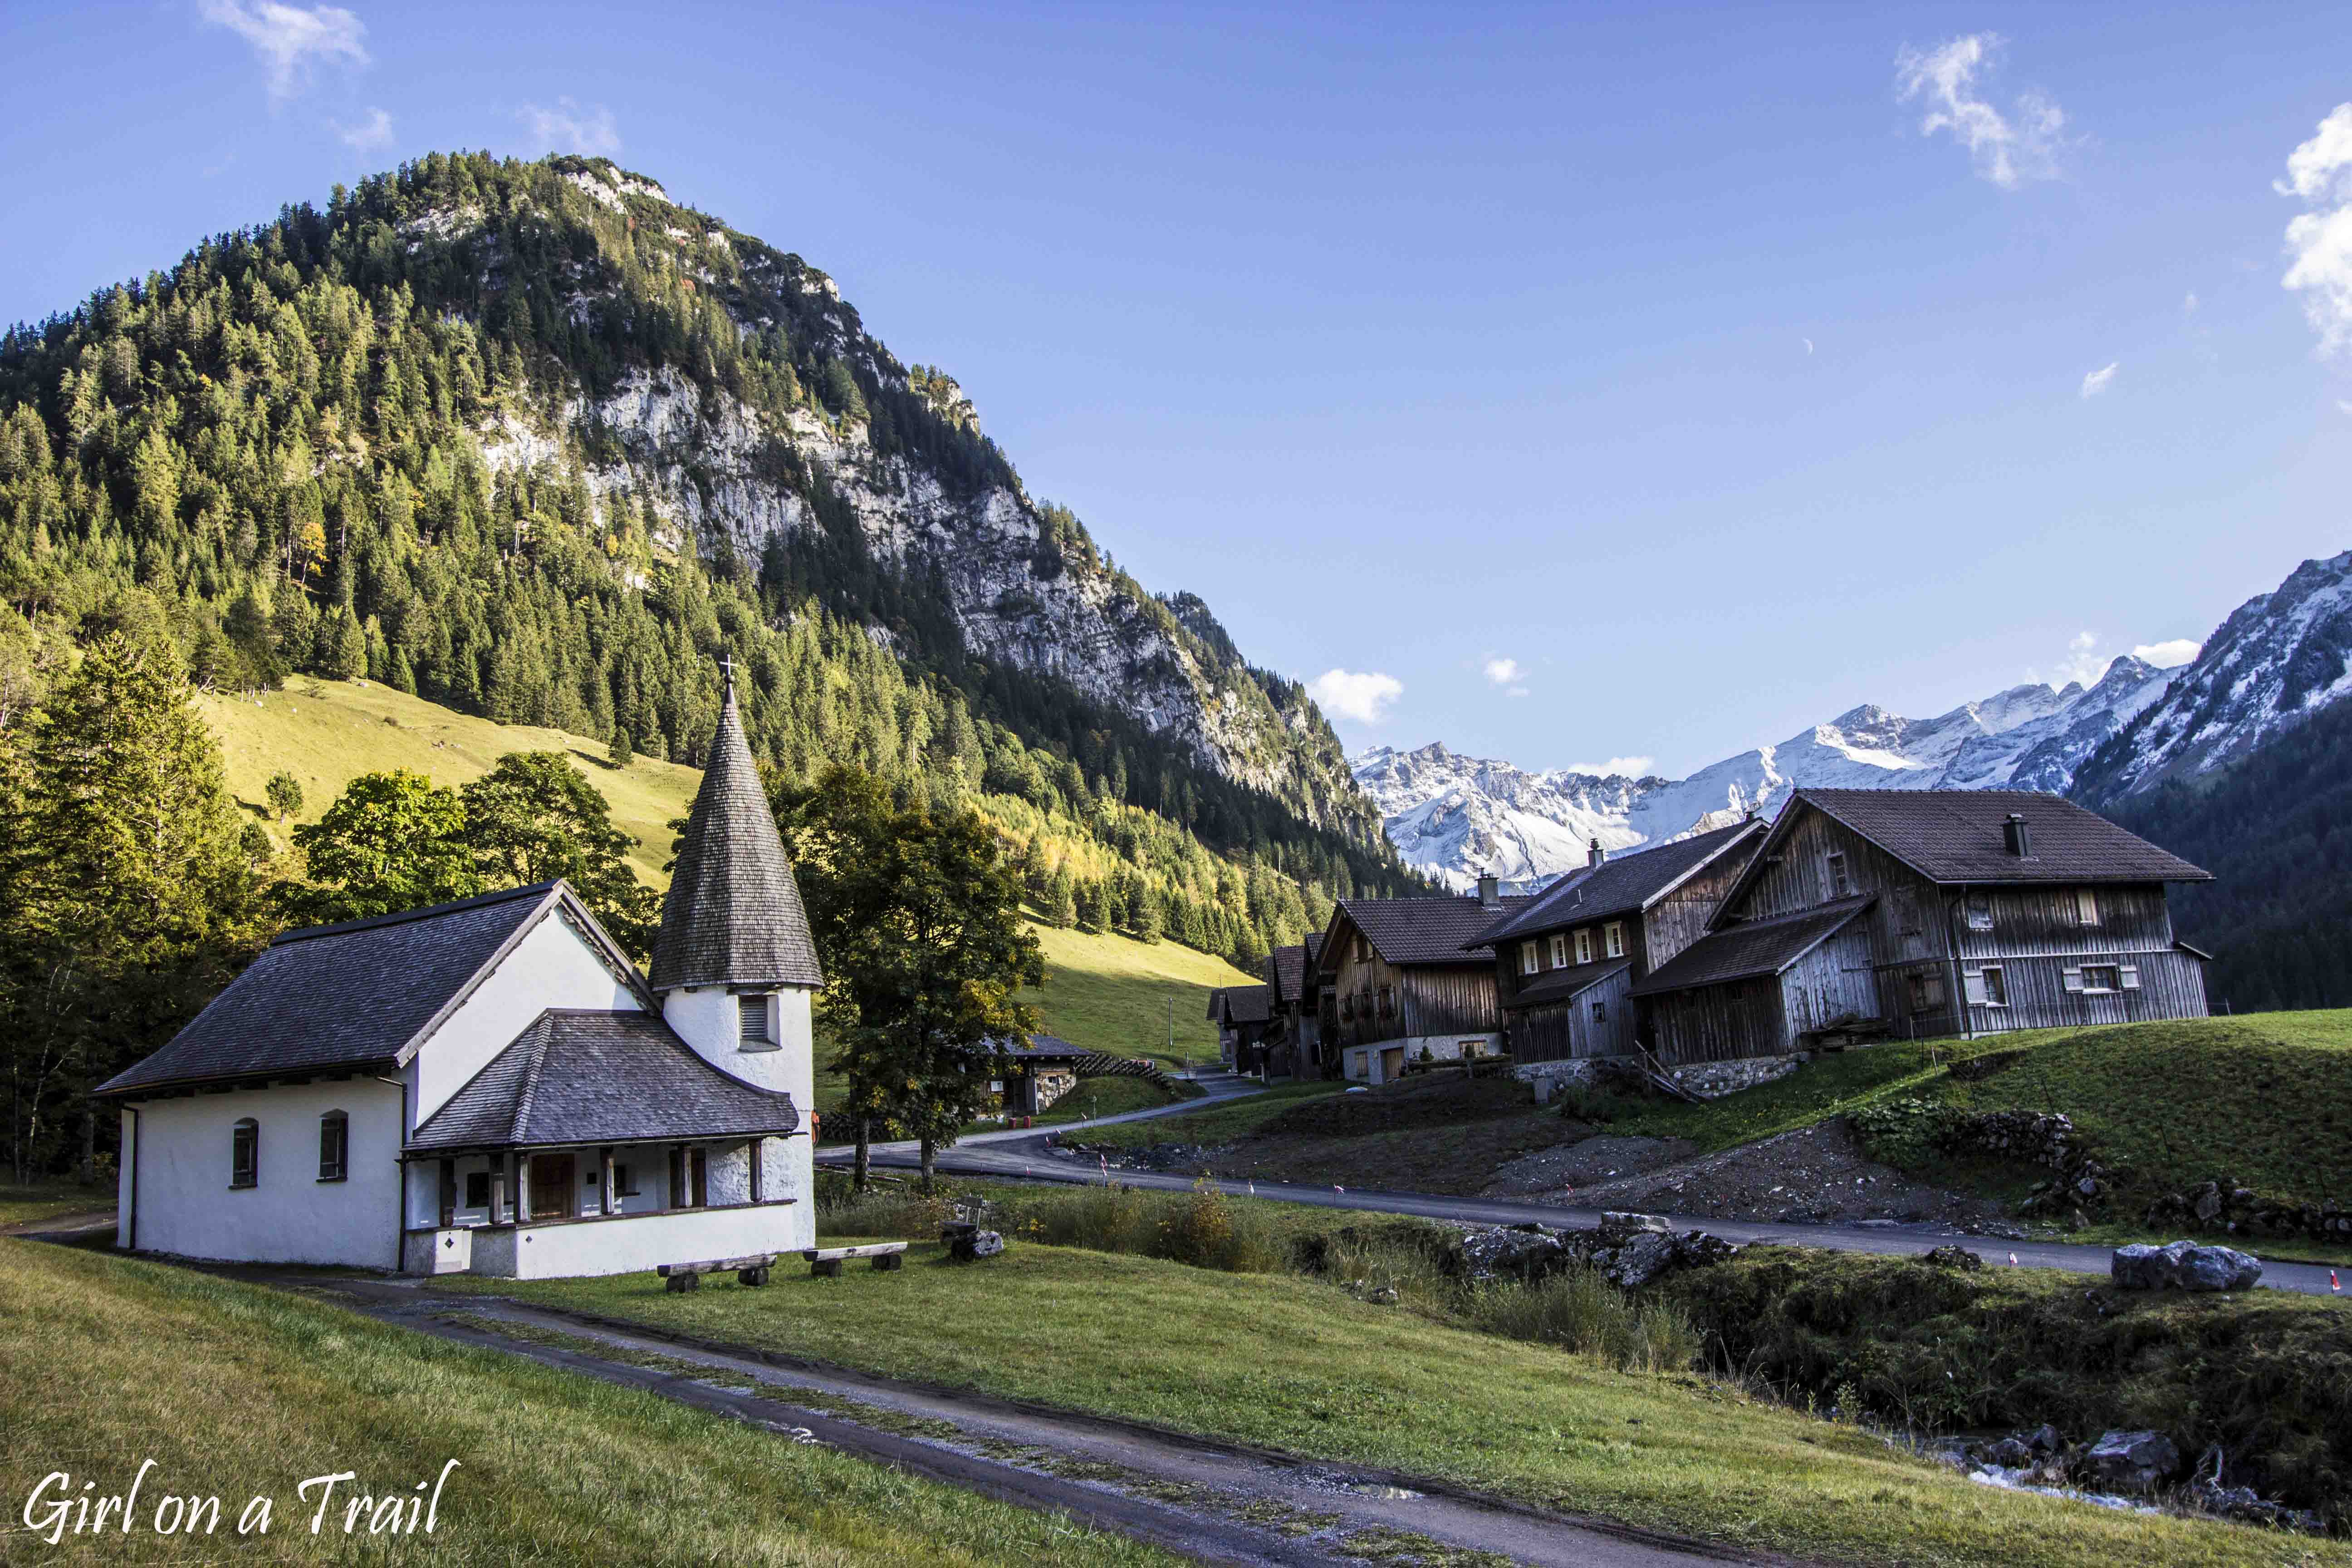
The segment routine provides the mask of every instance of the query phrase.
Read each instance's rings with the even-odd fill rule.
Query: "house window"
[[[1846,858],[1843,852],[1831,852],[1826,858],[1827,871],[1831,898],[1846,896],[1851,890]]]
[[[1392,988],[1383,985],[1378,989],[1378,1015],[1382,1017],[1394,1016],[1394,1000]]]
[[[2099,922],[2099,913],[2095,893],[2091,888],[2076,889],[2074,895],[2076,918],[2079,923],[2085,926],[2096,926]]]
[[[337,1110],[330,1112],[320,1118],[319,1170],[318,1180],[321,1182],[341,1182],[347,1177],[348,1124],[346,1113]]]
[[[470,1172],[466,1178],[464,1206],[470,1209],[488,1209],[490,1199],[490,1173],[486,1171]]]
[[[2003,970],[1996,966],[1988,966],[1981,974],[1985,1005],[2005,1007],[2009,1005]]]
[[[1596,1024],[1605,1023],[1607,1019],[1607,1006],[1605,1001],[1596,1000],[1591,1004],[1591,1014],[1592,1021]]]
[[[776,1048],[769,1020],[769,999],[765,994],[739,996],[739,1012],[740,1030],[740,1048],[747,1050],[763,1050]]]
[[[232,1188],[249,1188],[257,1185],[257,1123],[248,1117],[236,1122],[232,1131]]]
[[[616,1163],[614,1168],[614,1179],[613,1194],[617,1197],[639,1196],[635,1170],[629,1163]]]
[[[1592,934],[1590,928],[1577,931],[1573,935],[1578,965],[1591,963],[1593,956]]]
[[[1911,971],[1907,977],[1911,1011],[1916,1014],[1936,1011],[1944,1006],[1945,988],[1942,974],[1932,968]]]
[[[2111,993],[2123,989],[2120,966],[2109,964],[2086,964],[2082,968],[2083,988],[2085,993]]]
[[[1977,931],[1990,931],[1994,926],[1992,903],[1989,895],[1976,894],[1969,897],[1965,906],[1965,921],[1969,929]]]
[[[1520,952],[1520,969],[1523,975],[1534,975],[1540,968],[1538,943],[1532,940],[1522,943]]]
[[[1611,922],[1603,928],[1606,956],[1612,959],[1623,956],[1625,952],[1623,926],[1622,922]]]
[[[1568,946],[1565,935],[1555,933],[1549,940],[1550,954],[1552,965],[1556,968],[1568,966]]]

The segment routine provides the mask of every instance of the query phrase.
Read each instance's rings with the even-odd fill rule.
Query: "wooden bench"
[[[657,1266],[656,1274],[666,1279],[667,1290],[680,1292],[698,1289],[702,1275],[724,1271],[737,1272],[739,1283],[747,1286],[765,1286],[778,1254],[761,1254],[732,1258]]]
[[[900,1269],[908,1242],[899,1241],[842,1247],[804,1249],[802,1256],[809,1261],[813,1277],[838,1278],[842,1273],[845,1260],[870,1257],[874,1269],[887,1271]]]

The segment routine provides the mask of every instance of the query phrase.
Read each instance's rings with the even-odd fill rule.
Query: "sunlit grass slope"
[[[316,820],[353,776],[369,772],[407,767],[452,788],[480,776],[509,751],[564,751],[609,802],[614,822],[636,842],[630,864],[649,886],[667,887],[672,822],[687,815],[701,775],[696,768],[638,758],[623,770],[610,766],[604,743],[558,731],[500,724],[446,709],[383,685],[297,678],[283,690],[254,697],[201,696],[198,706],[221,742],[228,785],[238,800],[267,820],[264,788],[272,774],[289,771],[301,784],[306,802],[298,820]],[[1043,1012],[1045,1031],[1117,1056],[1205,1058],[1216,1056],[1214,1030],[1204,1019],[1208,989],[1255,980],[1223,961],[1172,942],[1147,944],[1119,937],[1040,927],[1049,983],[1031,996]]]

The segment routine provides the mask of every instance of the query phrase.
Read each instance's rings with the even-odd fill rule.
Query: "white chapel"
[[[709,760],[681,845],[647,975],[641,973],[567,885],[558,881],[382,917],[286,932],[167,1045],[100,1088],[121,1117],[119,1241],[122,1247],[199,1258],[327,1264],[526,1278],[604,1274],[814,1247],[811,999],[823,981],[803,905],[747,743],[730,678]]]

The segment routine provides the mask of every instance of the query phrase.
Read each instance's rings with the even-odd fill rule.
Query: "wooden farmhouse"
[[[1752,820],[1614,858],[1606,857],[1594,839],[1587,865],[1550,886],[1519,910],[1477,934],[1474,945],[1491,952],[1509,1053],[1517,1063],[1632,1055],[1639,1037],[1633,986],[1704,936],[1721,901],[1768,832],[1765,823]]]
[[[1322,933],[1309,933],[1302,943],[1277,947],[1265,963],[1272,1020],[1266,1041],[1266,1070],[1269,1077],[1289,1077],[1301,1081],[1324,1078],[1316,962],[1323,942]]]
[[[1375,1085],[1396,1080],[1409,1061],[1503,1054],[1503,1037],[1493,951],[1475,942],[1481,931],[1527,905],[1528,899],[1498,895],[1493,878],[1482,878],[1478,897],[1340,900],[1325,931],[1315,971],[1320,989],[1320,1038],[1348,1080]]]
[[[1728,889],[1706,932],[1631,986],[1648,1043],[1668,1065],[1790,1054],[1844,1033],[1916,1037],[2206,1016],[2203,954],[2175,940],[2167,902],[2168,883],[2208,879],[2210,874],[2067,800],[2032,791],[1816,790],[1796,792]]]
[[[1077,1085],[1083,1068],[1095,1053],[1055,1037],[1040,1033],[1029,1035],[1022,1044],[997,1047],[1004,1076],[997,1081],[1003,1110],[1007,1116],[1032,1116],[1042,1113]]]
[[[1209,995],[1207,1019],[1218,1026],[1221,1059],[1237,1072],[1256,1073],[1264,1068],[1264,1043],[1272,1021],[1269,989],[1265,984],[1215,988]]]

